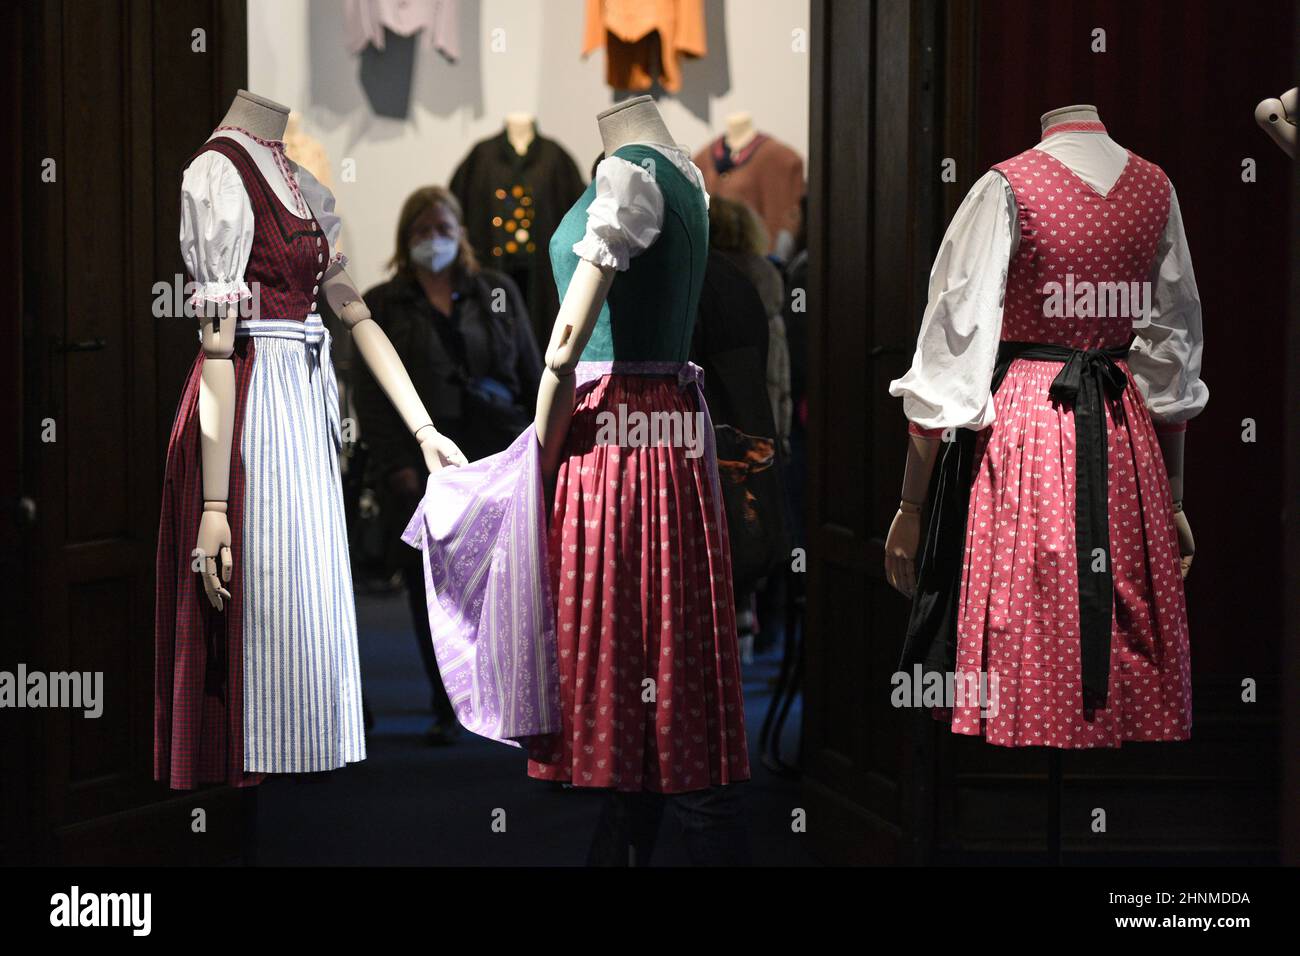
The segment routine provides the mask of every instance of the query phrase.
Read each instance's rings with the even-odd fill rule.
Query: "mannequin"
[[[597,116],[606,156],[551,238],[550,252],[561,303],[548,341],[534,424],[505,452],[433,477],[403,539],[424,551],[430,622],[440,670],[460,720],[483,736],[528,746],[528,776],[608,791],[588,862],[609,866],[647,860],[666,806],[682,817],[693,862],[739,864],[749,858],[736,783],[749,779],[729,545],[713,433],[699,371],[688,359],[708,255],[708,201],[703,174],[672,138],[651,98],[642,95]],[[609,418],[694,417],[704,454],[690,455],[683,440],[610,435]]]
[[[536,118],[531,114],[524,112],[513,112],[507,114],[505,118],[505,127],[508,140],[515,152],[522,156],[526,154],[535,137],[536,131]]]
[[[283,140],[289,110],[277,103],[241,90],[220,126],[187,163],[181,179],[180,249],[195,290],[189,303],[199,315],[201,348],[186,380],[169,439],[159,527],[155,624],[155,775],[179,790],[214,782],[248,787],[267,773],[325,772],[365,758],[365,746],[353,595],[339,461],[344,432],[329,334],[318,311],[321,291],[357,341],[358,350],[413,435],[430,470],[465,461],[452,442],[437,432],[387,337],[371,317],[347,272],[337,242],[342,226],[331,194],[308,170],[290,163]]]
[[[1292,88],[1284,93],[1278,98],[1267,99],[1258,104],[1255,111],[1255,117],[1258,124],[1290,157],[1295,158],[1297,137],[1296,130],[1297,118],[1300,114],[1300,88]]]
[[[560,143],[540,133],[534,114],[522,111],[507,113],[500,131],[475,143],[455,169],[448,185],[462,207],[468,240],[480,262],[509,276],[523,293],[539,354],[545,348],[559,304],[549,258],[549,242],[557,223],[587,185],[575,161]]]
[[[574,370],[586,346],[614,279],[614,270],[580,260],[560,308],[545,355],[545,367],[539,388],[535,426],[542,451],[543,474],[549,482],[554,475],[571,417],[575,391]],[[610,156],[625,144],[636,142],[672,146],[673,141],[651,96],[635,97],[598,114],[597,119],[605,155]]]
[[[752,141],[757,134],[752,114],[748,112],[738,112],[726,117],[726,129],[725,136],[728,147],[734,152],[740,151]]]
[[[1126,741],[1185,741],[1192,731],[1188,625],[1183,584],[1194,547],[1181,502],[1183,430],[1209,399],[1200,371],[1203,336],[1200,303],[1175,190],[1161,168],[1112,142],[1094,107],[1076,104],[1043,115],[1041,142],[995,165],[974,183],[946,230],[931,273],[926,307],[911,368],[889,386],[909,418],[909,447],[900,504],[885,545],[889,583],[914,598],[900,670],[968,679],[998,676],[996,709],[958,693],[937,713],[953,730],[1000,746],[1069,749],[1121,746]],[[1062,288],[1073,289],[1078,311],[1057,309]],[[922,503],[927,503],[924,550],[920,548]],[[1136,289],[1137,300],[1107,290]]]
[[[322,144],[304,130],[300,114],[291,111],[283,137],[288,158],[300,166],[305,168],[326,188],[333,190],[334,184],[328,156]]]
[[[940,445],[937,439],[910,434],[898,510],[891,524],[885,546],[887,578],[896,589],[910,597],[915,589],[916,574],[915,561],[921,538],[921,512]],[[1084,149],[1062,150],[1062,156],[1051,150],[1050,140],[1040,148],[1055,155],[1103,193],[1108,192],[1122,171],[1127,160],[1126,152],[1111,142]],[[1195,543],[1187,517],[1181,509],[1183,490],[1184,431],[1162,432],[1158,434],[1173,497],[1179,508],[1175,517],[1179,537],[1184,577],[1189,572],[1195,552]],[[1049,111],[1039,119],[1044,135],[1053,128],[1067,123],[1101,122],[1095,105],[1072,105]]]
[[[769,253],[784,261],[795,252],[796,237],[801,227],[800,203],[806,188],[802,158],[794,149],[758,129],[751,112],[739,111],[726,116],[723,132],[695,154],[694,161],[704,171],[706,187],[712,195],[743,202],[758,214],[767,233]]]
[[[219,611],[231,594],[222,584],[229,582],[234,570],[230,555],[230,530],[226,519],[230,456],[233,433],[235,378],[231,360],[238,314],[238,304],[230,304],[221,320],[200,316],[205,359],[200,397],[200,418],[202,435],[204,510],[195,549],[203,556],[202,580],[209,602]],[[381,328],[372,320],[359,291],[341,264],[333,264],[326,273],[322,285],[328,302],[351,331],[359,353],[419,443],[428,469],[435,471],[449,462],[463,464],[465,459],[448,439],[437,432],[398,356]],[[220,125],[242,128],[264,140],[280,140],[286,130],[289,108],[241,89]]]

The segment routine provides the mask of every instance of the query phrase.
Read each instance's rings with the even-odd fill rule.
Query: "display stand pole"
[[[1062,865],[1062,830],[1061,817],[1063,792],[1063,775],[1062,752],[1059,748],[1049,748],[1048,757],[1047,845],[1048,865],[1055,866]]]

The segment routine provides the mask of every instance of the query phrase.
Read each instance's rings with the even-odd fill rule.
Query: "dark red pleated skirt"
[[[671,378],[613,374],[604,377],[578,401],[558,476],[548,542],[556,602],[562,733],[538,740],[530,749],[529,774],[538,779],[567,781],[579,786],[678,793],[749,779],[749,771],[725,515],[715,520],[714,489],[705,456],[689,457],[685,447],[624,447],[597,441],[601,411],[696,413],[696,397]]]
[[[240,447],[243,417],[255,354],[254,340],[240,337],[232,357],[236,378],[236,406],[231,456],[228,509],[235,573],[227,586],[232,596],[219,613],[206,600],[200,576],[191,569],[203,499],[198,403],[204,357],[200,351],[188,375],[170,435],[162,497],[156,563],[154,777],[173,789],[188,790],[204,784],[255,785],[264,775],[244,773],[241,632],[241,555],[243,504],[243,472]]]

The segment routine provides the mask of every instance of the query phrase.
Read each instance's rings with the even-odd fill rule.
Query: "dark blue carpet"
[[[525,776],[525,758],[519,751],[465,733],[453,747],[431,747],[422,737],[432,720],[428,711],[429,690],[410,628],[408,607],[403,595],[357,597],[364,694],[377,722],[368,736],[368,759],[333,773],[269,779],[258,791],[257,863],[264,865],[582,865],[599,808],[599,795],[539,783]],[[754,777],[744,788],[755,865],[813,865],[805,834],[791,833],[791,812],[801,805],[798,783],[767,772],[753,752],[780,657],[766,654],[744,669],[745,701]],[[670,812],[653,862],[657,865],[686,865],[687,858]],[[800,709],[797,701],[788,719],[781,752],[787,760],[797,756]],[[493,821],[503,819],[505,832],[494,830]]]

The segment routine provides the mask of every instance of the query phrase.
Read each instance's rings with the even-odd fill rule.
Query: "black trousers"
[[[739,787],[734,784],[685,793],[665,795],[646,791],[636,792],[605,791],[602,810],[588,855],[588,866],[649,866],[665,811],[670,805],[684,833],[688,856],[693,866],[747,866],[751,863],[747,827]]]
[[[440,677],[430,631],[421,553],[412,549],[414,560],[409,559],[402,565],[413,622],[413,632],[417,642],[422,662],[432,690],[432,709],[436,720],[442,723],[455,723],[454,710]]]

